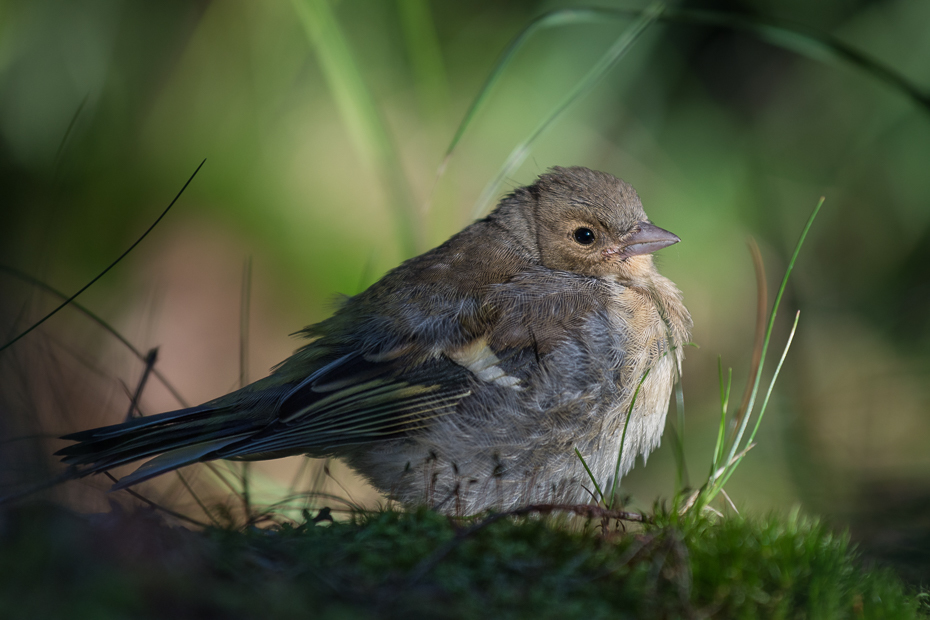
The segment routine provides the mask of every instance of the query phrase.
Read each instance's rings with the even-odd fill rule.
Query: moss
[[[50,506],[31,506],[6,513],[0,521],[0,608],[8,610],[4,617],[83,618],[159,617],[190,618],[373,618],[377,617],[498,618],[671,618],[701,616],[728,618],[921,618],[920,599],[887,570],[863,570],[858,564],[845,535],[837,535],[819,521],[792,516],[755,519],[679,519],[659,514],[656,523],[634,532],[606,531],[599,524],[539,517],[499,520],[476,527],[429,512],[383,512],[357,516],[353,521],[237,531],[218,529],[196,532],[166,525],[150,513],[117,513],[87,519]]]

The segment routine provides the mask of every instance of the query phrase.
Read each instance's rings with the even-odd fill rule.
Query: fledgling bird
[[[692,323],[676,286],[655,269],[651,253],[680,241],[677,236],[650,223],[632,186],[610,175],[580,167],[555,168],[503,198],[494,211],[436,248],[401,264],[364,292],[346,300],[331,318],[301,330],[310,341],[260,381],[197,407],[161,414],[65,436],[78,442],[58,452],[79,477],[154,456],[113,488],[122,488],[188,464],[215,459],[266,459],[299,454],[340,457],[385,494],[409,505],[427,505],[447,513],[470,514],[490,508],[504,510],[533,502],[586,502],[588,477],[575,451],[576,447],[601,484],[613,477],[627,413],[633,403],[619,470],[622,476],[659,444],[673,387]]]

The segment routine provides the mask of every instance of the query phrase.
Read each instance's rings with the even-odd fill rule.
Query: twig
[[[123,488],[122,490],[153,508],[176,518],[187,522],[202,528],[208,527],[208,524],[199,521],[160,505],[129,488]],[[101,472],[115,483],[119,481],[114,476],[107,471]]]
[[[125,420],[127,422],[134,417],[134,414],[139,411],[138,404],[144,390],[145,386],[157,360],[158,348],[156,347],[149,350],[144,360],[145,366],[142,376],[138,384],[135,392],[132,396],[129,408]]]

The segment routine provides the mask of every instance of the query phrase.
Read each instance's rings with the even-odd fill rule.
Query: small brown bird
[[[555,168],[505,197],[489,216],[472,224],[440,246],[400,265],[364,292],[347,300],[331,318],[301,330],[310,341],[260,381],[200,406],[65,436],[78,442],[58,452],[79,477],[154,456],[114,487],[122,488],[185,465],[213,459],[266,459],[299,454],[341,457],[380,490],[408,505],[426,504],[444,512],[466,514],[533,503],[586,501],[588,478],[576,448],[601,484],[613,478],[623,429],[638,386],[618,470],[622,476],[660,443],[669,401],[692,322],[675,285],[656,271],[650,253],[678,242],[679,237],[650,223],[632,186],[610,175],[580,167]]]

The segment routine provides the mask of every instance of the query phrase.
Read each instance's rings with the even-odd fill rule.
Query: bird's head
[[[540,260],[544,266],[591,276],[613,276],[624,282],[635,282],[648,278],[654,270],[651,253],[680,241],[677,236],[649,222],[638,195],[629,184],[611,175],[581,167],[563,168],[556,167],[542,176],[527,190],[535,200],[533,205],[523,205],[532,209],[526,216],[532,218]]]

